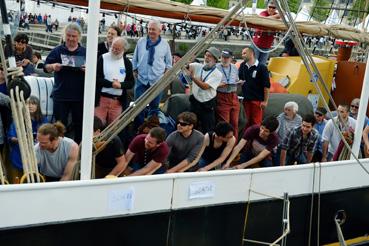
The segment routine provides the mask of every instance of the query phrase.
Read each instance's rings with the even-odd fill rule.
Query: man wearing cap
[[[318,107],[315,111],[315,115],[314,113],[315,119],[315,123],[314,128],[318,131],[319,135],[319,138],[317,144],[316,149],[313,156],[313,162],[321,162],[322,158],[322,139],[321,137],[323,133],[323,131],[327,122],[327,120],[325,119],[327,111],[324,107]]]
[[[255,50],[251,47],[246,47],[242,52],[242,56],[244,60],[240,65],[239,72],[239,79],[244,81],[244,84],[242,86],[243,98],[243,104],[247,120],[246,128],[252,125],[256,124],[260,125],[262,121],[263,111],[268,104],[270,83],[269,77],[269,73],[267,67],[259,62],[255,57]]]
[[[193,82],[192,87],[192,94],[190,97],[191,111],[197,115],[200,126],[203,133],[213,130],[215,126],[215,113],[217,88],[221,82],[222,76],[221,72],[216,68],[216,64],[220,56],[220,52],[216,47],[211,47],[206,50],[204,57],[204,64],[194,63],[189,64],[188,69],[188,73],[190,77]]]
[[[234,135],[237,139],[238,133],[238,123],[240,107],[237,94],[238,71],[237,67],[231,63],[233,54],[231,50],[227,49],[224,49],[221,54],[221,62],[216,65],[218,70],[222,73],[222,79],[220,84],[217,90],[217,104],[216,111],[219,121],[225,121],[229,123],[233,126],[234,130]]]
[[[254,32],[253,42],[259,49],[256,49],[254,46],[255,51],[255,55],[256,59],[258,59],[261,64],[266,64],[266,63],[268,59],[269,53],[265,53],[258,50],[260,49],[261,50],[267,52],[271,47],[273,45],[275,32],[256,29],[255,34]],[[276,10],[276,6],[275,5],[274,0],[270,0],[268,3],[267,9],[261,12],[259,15],[260,16],[268,18],[276,19],[280,19],[280,15],[279,14]]]

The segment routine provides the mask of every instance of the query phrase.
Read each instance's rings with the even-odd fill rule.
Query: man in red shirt
[[[153,127],[148,134],[141,134],[135,137],[130,144],[127,151],[125,155],[125,166],[127,166],[129,162],[130,164],[123,173],[128,174],[132,176],[145,175],[158,174],[163,173],[166,171],[162,164],[166,161],[169,151],[168,144],[164,141],[166,136],[165,130],[159,127]]]
[[[257,29],[256,30],[253,39],[254,44],[261,50],[266,51],[268,51],[271,47],[273,45],[274,37],[275,32],[265,30]],[[276,19],[280,19],[280,16],[276,9],[276,8],[275,4],[273,0],[270,0],[268,3],[267,9],[263,11],[259,14],[259,16]],[[257,59],[262,64],[266,64],[266,63],[268,59],[269,53],[260,52],[259,50],[254,47],[256,60]]]

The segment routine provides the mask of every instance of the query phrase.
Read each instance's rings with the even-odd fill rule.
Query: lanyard
[[[201,80],[205,82],[209,75],[215,70],[216,66],[214,66],[205,77],[204,79],[203,76],[203,71],[204,71],[202,68],[201,73]]]
[[[224,74],[228,84],[229,84],[231,76],[231,70],[232,66],[230,64],[229,66],[229,70],[228,77],[225,71],[223,66],[221,66],[223,73]]]

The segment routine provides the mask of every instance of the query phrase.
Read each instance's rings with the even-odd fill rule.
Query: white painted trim
[[[188,173],[172,174],[111,179],[73,181],[38,184],[8,185],[0,186],[0,228],[19,227],[47,223],[55,223],[68,221],[97,219],[146,213],[150,213],[203,206],[211,206],[219,204],[235,203],[248,201],[250,183],[252,179],[251,190],[274,196],[281,197],[284,192],[288,192],[289,196],[297,196],[310,194],[312,190],[314,164],[305,165],[254,169]],[[352,161],[341,161],[343,162],[322,163],[321,168],[321,192],[328,192],[365,187],[369,187],[369,177],[358,164]],[[132,209],[128,210],[123,209],[113,212],[108,210],[108,195],[110,191],[125,191],[132,188],[134,192],[134,201]],[[214,193],[203,198],[195,198],[189,199],[189,188],[191,184],[197,184],[203,182],[212,186]],[[270,199],[270,197],[251,192],[250,197],[251,201]],[[318,191],[319,166],[315,164],[315,191]],[[365,166],[369,168],[369,159],[361,159]]]

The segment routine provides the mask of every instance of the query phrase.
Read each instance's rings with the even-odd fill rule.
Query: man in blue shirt
[[[134,95],[134,99],[137,100],[140,96],[163,76],[166,71],[172,67],[172,58],[169,44],[161,38],[160,33],[161,33],[160,22],[156,20],[151,20],[148,25],[148,36],[140,38],[135,49],[132,62],[133,65],[133,69],[136,80]],[[148,117],[155,114],[159,111],[159,105],[162,94],[159,94],[149,105]],[[143,111],[136,119],[136,125],[142,125],[145,115]]]
[[[369,158],[369,121],[365,128],[363,132],[363,138],[365,145],[365,149],[364,153],[366,158]]]
[[[324,107],[319,107],[315,110],[315,114],[314,114],[316,122],[314,126],[314,127],[318,132],[320,136],[317,144],[316,149],[314,153],[313,160],[311,161],[316,162],[320,162],[322,158],[322,141],[321,137],[323,133],[323,131],[327,122],[327,120],[325,119],[327,111]]]
[[[44,71],[49,73],[54,72],[54,84],[52,93],[53,103],[53,112],[57,121],[61,121],[66,126],[68,126],[68,121],[69,113],[71,113],[74,132],[74,140],[78,143],[81,141],[82,135],[83,105],[84,91],[85,65],[86,49],[80,45],[79,41],[82,39],[82,31],[79,25],[75,23],[69,23],[65,28],[64,38],[65,42],[52,50],[47,57],[44,66]]]

